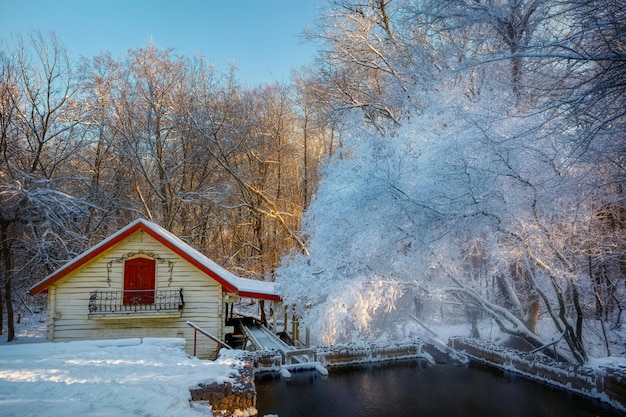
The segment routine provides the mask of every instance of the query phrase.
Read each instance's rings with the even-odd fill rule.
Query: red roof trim
[[[74,260],[62,267],[34,286],[30,290],[30,295],[35,295],[47,291],[49,287],[57,282],[70,273],[76,270],[101,255],[114,246],[132,235],[138,231],[143,231],[206,274],[218,282],[222,287],[224,292],[232,292],[242,297],[246,297],[280,301],[280,296],[273,294],[269,294],[241,291],[228,281],[199,261],[155,230],[150,227],[145,222],[138,220],[135,224],[121,231],[88,250]]]
[[[193,265],[197,268],[213,278],[229,291],[238,293],[238,289],[224,279],[213,271],[209,269],[189,254],[182,250],[160,234],[153,230],[148,228],[141,228],[147,233],[162,244]]]
[[[272,301],[282,301],[281,297],[278,295],[265,294],[250,292],[241,291],[237,293],[241,297],[245,298],[249,298],[262,299]]]
[[[32,296],[42,292],[55,283],[70,273],[78,269],[87,263],[96,258],[118,243],[122,241],[140,229],[142,229],[143,223],[139,222],[138,223],[114,237],[103,245],[96,245],[82,255],[79,255],[75,262],[69,262],[66,266],[59,269],[51,275],[31,288],[30,293]]]

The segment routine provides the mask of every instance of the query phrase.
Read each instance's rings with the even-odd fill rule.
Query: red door
[[[124,268],[124,291],[123,304],[154,304],[156,261],[152,259],[142,258],[134,258],[125,261]]]

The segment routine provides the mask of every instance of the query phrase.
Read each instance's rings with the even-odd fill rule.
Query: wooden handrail
[[[225,347],[229,349],[234,349],[226,343],[221,341],[221,340],[209,332],[201,328],[194,323],[190,321],[186,321],[186,324],[194,329],[194,356],[196,356],[197,334],[199,332],[208,337],[212,340],[218,343],[218,347],[220,345]]]

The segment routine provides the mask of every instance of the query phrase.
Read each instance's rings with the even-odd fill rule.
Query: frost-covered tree
[[[424,28],[409,23],[412,17],[405,13],[404,3],[385,0],[358,1],[338,0],[329,2],[328,10],[319,17],[316,30],[308,33],[308,38],[320,44],[319,60],[316,64],[318,80],[325,85],[327,94],[324,99],[329,107],[336,113],[341,114],[358,109],[371,124],[382,131],[393,129],[404,117],[405,105],[415,100],[413,86],[429,78],[441,63],[438,54],[445,51],[436,51],[436,46],[431,43]]]
[[[81,184],[80,193],[89,203],[89,217],[85,220],[83,233],[90,242],[96,242],[113,233],[128,223],[129,219],[128,211],[136,207],[131,203],[135,192],[132,188],[133,181],[129,181],[131,168],[119,151],[119,131],[115,122],[116,114],[114,103],[116,88],[120,83],[121,71],[121,64],[106,53],[92,58],[82,58],[79,69],[83,76],[78,94],[82,111],[78,131],[83,140],[81,151],[81,162],[77,167],[85,180]]]
[[[245,90],[232,78],[220,87],[219,93],[213,96],[201,97],[193,114],[194,123],[192,130],[202,150],[220,174],[219,186],[225,191],[216,197],[219,209],[227,213],[231,239],[225,239],[225,244],[233,251],[232,258],[238,260],[238,267],[247,268],[246,274],[253,270],[260,275],[270,275],[276,265],[280,253],[293,244],[306,252],[306,248],[299,235],[299,220],[302,209],[300,184],[301,166],[298,156],[299,143],[295,133],[295,115],[290,97],[286,89],[279,86],[264,86],[254,89]]]
[[[427,26],[430,33],[436,33],[443,42],[449,44],[448,51],[453,52],[458,61],[448,63],[452,67],[466,69],[471,66],[489,63],[505,62],[506,71],[498,72],[490,71],[489,76],[498,78],[502,84],[509,87],[514,95],[520,100],[526,85],[532,82],[532,70],[525,56],[536,51],[537,46],[548,40],[553,24],[551,16],[559,11],[555,0],[459,0],[446,2],[423,0],[407,2],[406,12],[412,15],[418,26]]]
[[[576,25],[571,2],[480,2],[403,2],[403,17],[413,12],[429,43],[454,52],[447,63],[437,62],[440,75],[408,90],[409,102],[421,105],[406,109],[406,122],[391,135],[367,133],[356,120],[345,137],[347,147],[326,170],[317,198],[306,215],[305,231],[310,235],[310,257],[296,256],[279,270],[279,282],[288,300],[302,305],[301,314],[326,343],[402,334],[411,314],[420,315],[423,299],[437,300],[451,312],[450,318],[476,317],[476,312],[493,320],[505,333],[522,338],[536,348],[544,348],[556,333],[559,359],[584,363],[588,357],[588,347],[595,337],[590,330],[597,308],[610,299],[615,306],[609,316],[620,325],[623,291],[610,284],[624,278],[619,255],[608,269],[612,275],[603,281],[601,246],[623,247],[623,229],[617,203],[621,192],[620,152],[612,157],[596,150],[620,149],[620,115],[589,142],[590,129],[580,111],[574,116],[582,73],[594,68],[609,78],[594,77],[594,85],[618,84],[615,72],[599,70],[620,64],[616,38],[607,43],[613,52],[609,67],[598,56],[584,64],[558,55],[553,48],[568,45],[574,51],[584,44],[566,37]],[[396,33],[406,33],[416,22],[399,19],[390,22]],[[584,40],[597,42],[599,35],[620,32],[607,30],[607,17],[591,37],[587,31]],[[391,61],[399,49],[395,46],[380,52]],[[383,99],[394,89],[394,81],[386,80]],[[605,100],[619,102],[620,90],[613,90]],[[509,77],[503,77],[499,62],[509,63]],[[464,31],[473,32],[467,43],[456,36]],[[606,346],[614,335],[603,326]],[[553,95],[536,94],[551,85]],[[555,79],[567,94],[555,88]],[[602,107],[589,107],[595,111],[602,114]],[[569,74],[572,62],[577,70]],[[612,229],[603,224],[607,217]]]
[[[452,94],[446,104],[432,105],[429,113],[400,129],[392,139],[364,134],[352,139],[351,155],[328,168],[316,200],[306,216],[306,232],[310,234],[310,257],[299,256],[281,270],[279,282],[288,299],[306,307],[300,312],[326,343],[399,333],[415,311],[415,299],[427,298],[449,303],[458,302],[481,311],[496,321],[504,332],[523,338],[536,347],[541,347],[545,340],[536,328],[539,310],[548,315],[567,343],[569,354],[560,354],[561,359],[571,355],[581,362],[586,359],[581,327],[584,302],[586,256],[580,256],[589,241],[585,235],[572,235],[594,215],[583,199],[590,190],[581,186],[576,172],[568,172],[568,137],[559,142],[539,131],[527,132],[528,119],[512,120],[485,112],[485,108],[456,105]]]
[[[71,68],[65,51],[59,40],[52,34],[48,38],[33,32],[27,44],[20,38],[20,46],[12,56],[3,55],[0,65],[2,96],[0,103],[1,148],[0,193],[0,243],[4,306],[7,313],[8,332],[7,340],[12,341],[15,336],[12,298],[15,292],[22,292],[36,280],[52,272],[61,262],[82,249],[83,239],[78,230],[86,207],[82,200],[72,196],[76,182],[80,181],[73,173],[81,141],[74,134],[77,123],[77,107],[74,98],[76,87]]]

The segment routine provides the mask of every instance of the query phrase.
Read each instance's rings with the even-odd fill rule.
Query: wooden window
[[[123,304],[153,304],[155,296],[156,272],[156,261],[153,259],[138,257],[139,258],[127,259],[124,264],[124,287]]]

